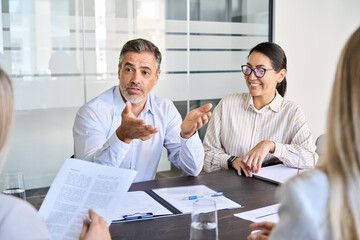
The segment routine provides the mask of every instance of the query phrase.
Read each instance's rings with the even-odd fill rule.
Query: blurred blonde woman
[[[27,202],[15,197],[0,194],[0,239],[51,239],[50,233],[48,231],[45,224],[37,213],[37,211]],[[5,161],[10,135],[13,123],[13,115],[14,104],[12,86],[8,77],[4,71],[0,68],[0,171],[1,171]],[[83,227],[79,239],[110,239],[110,234],[107,224],[102,217],[99,217],[94,211],[90,210],[89,214],[92,220],[92,222],[89,227],[84,219]]]
[[[279,214],[280,220],[277,226],[270,222],[256,223],[249,225],[252,230],[258,229],[262,231],[250,235],[247,239],[305,239],[360,239],[360,27],[352,35],[345,46],[339,61],[332,92],[332,96],[328,115],[326,153],[320,160],[316,169],[291,180],[282,186]]]

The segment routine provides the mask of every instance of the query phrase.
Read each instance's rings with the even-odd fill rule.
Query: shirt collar
[[[125,107],[125,103],[120,93],[119,84],[114,90],[114,103],[116,103],[115,106],[115,114],[118,116],[120,116],[122,112]],[[145,113],[149,112],[147,111],[153,112],[152,102],[153,103],[152,97],[153,98],[151,94],[149,94],[146,102],[144,108],[140,114]]]
[[[284,98],[279,94],[277,90],[276,91],[276,95],[272,102],[269,105],[270,108],[275,112],[279,112]]]
[[[122,112],[125,107],[125,103],[120,93],[119,85],[115,87],[114,92],[115,114],[118,116],[120,116]]]
[[[275,97],[270,104],[267,105],[263,107],[260,111],[264,109],[270,108],[271,110],[275,112],[279,112],[281,105],[283,101],[283,97],[279,94],[277,90],[276,89],[276,93]],[[259,110],[256,109],[253,102],[253,99],[250,93],[248,94],[247,95],[247,103],[245,106],[246,110],[250,108],[250,107],[254,109],[254,110],[258,112]]]
[[[148,111],[153,112],[152,108],[153,102],[152,96],[149,92],[148,98],[146,102],[143,110],[142,113],[147,113]]]
[[[246,102],[247,104],[245,106],[245,110],[248,110],[251,106],[254,110],[255,109],[253,101],[253,99],[250,93],[247,93],[246,96]]]

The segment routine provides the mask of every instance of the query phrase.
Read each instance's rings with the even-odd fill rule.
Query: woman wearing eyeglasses
[[[316,148],[313,142],[311,133],[308,127],[302,110],[293,102],[283,98],[286,91],[286,81],[287,61],[285,53],[280,46],[274,43],[265,42],[259,44],[249,51],[247,64],[241,67],[249,93],[232,94],[223,98],[215,108],[204,139],[205,159],[204,169],[208,172],[223,169],[235,169],[240,176],[242,170],[247,177],[251,177],[253,172],[258,173],[263,163],[270,163],[280,161],[286,166],[301,168],[313,167],[317,160]]]

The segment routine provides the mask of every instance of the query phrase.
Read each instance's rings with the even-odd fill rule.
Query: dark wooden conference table
[[[224,239],[228,240],[235,239],[239,240],[247,238],[251,231],[248,227],[251,222],[236,217],[232,214],[251,210],[273,204],[277,203],[278,199],[276,194],[277,184],[254,178],[247,178],[242,176],[238,176],[234,170],[221,170],[215,172],[202,174],[196,177],[183,176],[137,183],[132,184],[130,191],[137,191],[168,187],[185,186],[198,185],[203,184],[216,191],[221,192],[228,198],[244,206],[244,208],[218,210],[218,225],[219,239]],[[110,230],[112,239],[135,239],[139,240],[143,239],[147,240],[156,239],[169,239],[173,240],[182,239],[189,239],[191,218],[190,213],[185,215],[157,218],[131,222],[111,223]]]

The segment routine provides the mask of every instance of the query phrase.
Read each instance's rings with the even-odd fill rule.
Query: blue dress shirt
[[[135,169],[138,173],[134,181],[145,181],[154,179],[163,148],[163,146],[167,149],[169,160],[177,167],[181,169],[188,175],[198,175],[203,168],[204,152],[201,141],[197,133],[188,139],[183,139],[180,135],[180,126],[182,122],[181,116],[173,103],[169,100],[157,97],[150,94],[144,108],[137,118],[145,120],[147,125],[153,125],[160,131],[147,141],[135,139],[129,144],[125,143],[118,139],[116,133],[116,129],[121,125],[121,113],[125,107],[125,103],[120,95],[119,86],[114,86],[80,108],[76,116],[73,131],[76,158],[87,160],[106,165],[124,168]]]

